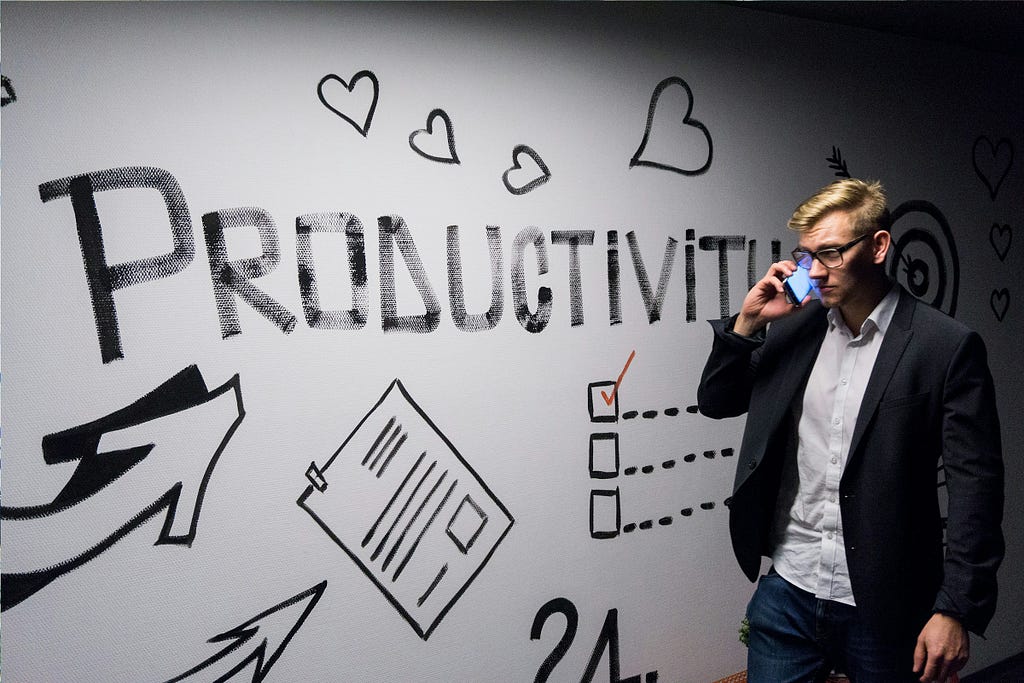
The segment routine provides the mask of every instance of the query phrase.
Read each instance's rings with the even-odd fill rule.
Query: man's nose
[[[809,276],[813,279],[823,279],[827,274],[827,269],[818,258],[813,258],[809,272]]]

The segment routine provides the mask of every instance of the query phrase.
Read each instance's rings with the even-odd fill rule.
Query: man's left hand
[[[969,657],[969,634],[959,620],[947,615],[936,613],[929,620],[918,637],[914,657],[914,671],[922,673],[920,680],[924,683],[945,683],[955,673],[964,667]]]

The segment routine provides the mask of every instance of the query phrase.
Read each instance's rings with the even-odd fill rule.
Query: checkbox
[[[619,473],[619,444],[618,433],[592,433],[590,437],[589,458],[589,469],[591,478],[606,479],[617,477]]]
[[[617,422],[619,409],[618,400],[618,393],[615,389],[616,382],[612,381],[592,382],[588,386],[588,408],[591,422]],[[609,396],[613,396],[613,400],[610,406],[602,395],[602,391]]]
[[[610,490],[600,490],[596,489],[591,491],[590,514],[590,523],[591,537],[597,539],[608,539],[616,537],[619,533],[621,521],[621,514],[618,489]]]

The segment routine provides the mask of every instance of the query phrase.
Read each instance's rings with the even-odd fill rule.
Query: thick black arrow
[[[171,532],[180,502],[186,510],[192,501],[181,501],[182,481],[175,483],[155,501],[134,515],[108,536],[84,552],[57,565],[36,571],[20,573],[4,573],[0,579],[0,609],[5,610],[18,604],[56,579],[93,559],[162,510],[166,510],[165,521],[155,544],[174,544],[190,546],[195,537],[200,512],[207,485],[220,455],[244,417],[238,374],[214,391],[209,391],[198,368],[194,365],[186,368],[130,405],[95,421],[43,437],[43,460],[48,464],[78,461],[78,465],[63,489],[49,503],[22,507],[0,507],[0,519],[7,521],[33,519],[65,512],[72,514],[75,506],[99,492],[145,459],[156,445],[146,444],[124,450],[102,453],[96,452],[103,435],[188,410],[216,399],[227,392],[235,392],[237,416],[225,433],[206,467],[198,487],[188,531],[179,535]]]

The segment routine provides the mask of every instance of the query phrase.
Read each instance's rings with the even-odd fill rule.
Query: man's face
[[[810,269],[810,277],[817,280],[822,303],[827,308],[838,307],[841,311],[844,305],[855,301],[864,294],[862,285],[874,274],[875,268],[874,242],[870,236],[843,252],[843,265],[827,268],[815,257]],[[823,249],[840,247],[855,239],[852,215],[846,212],[835,211],[824,216],[809,230],[801,235],[798,247],[804,250],[817,252]]]

